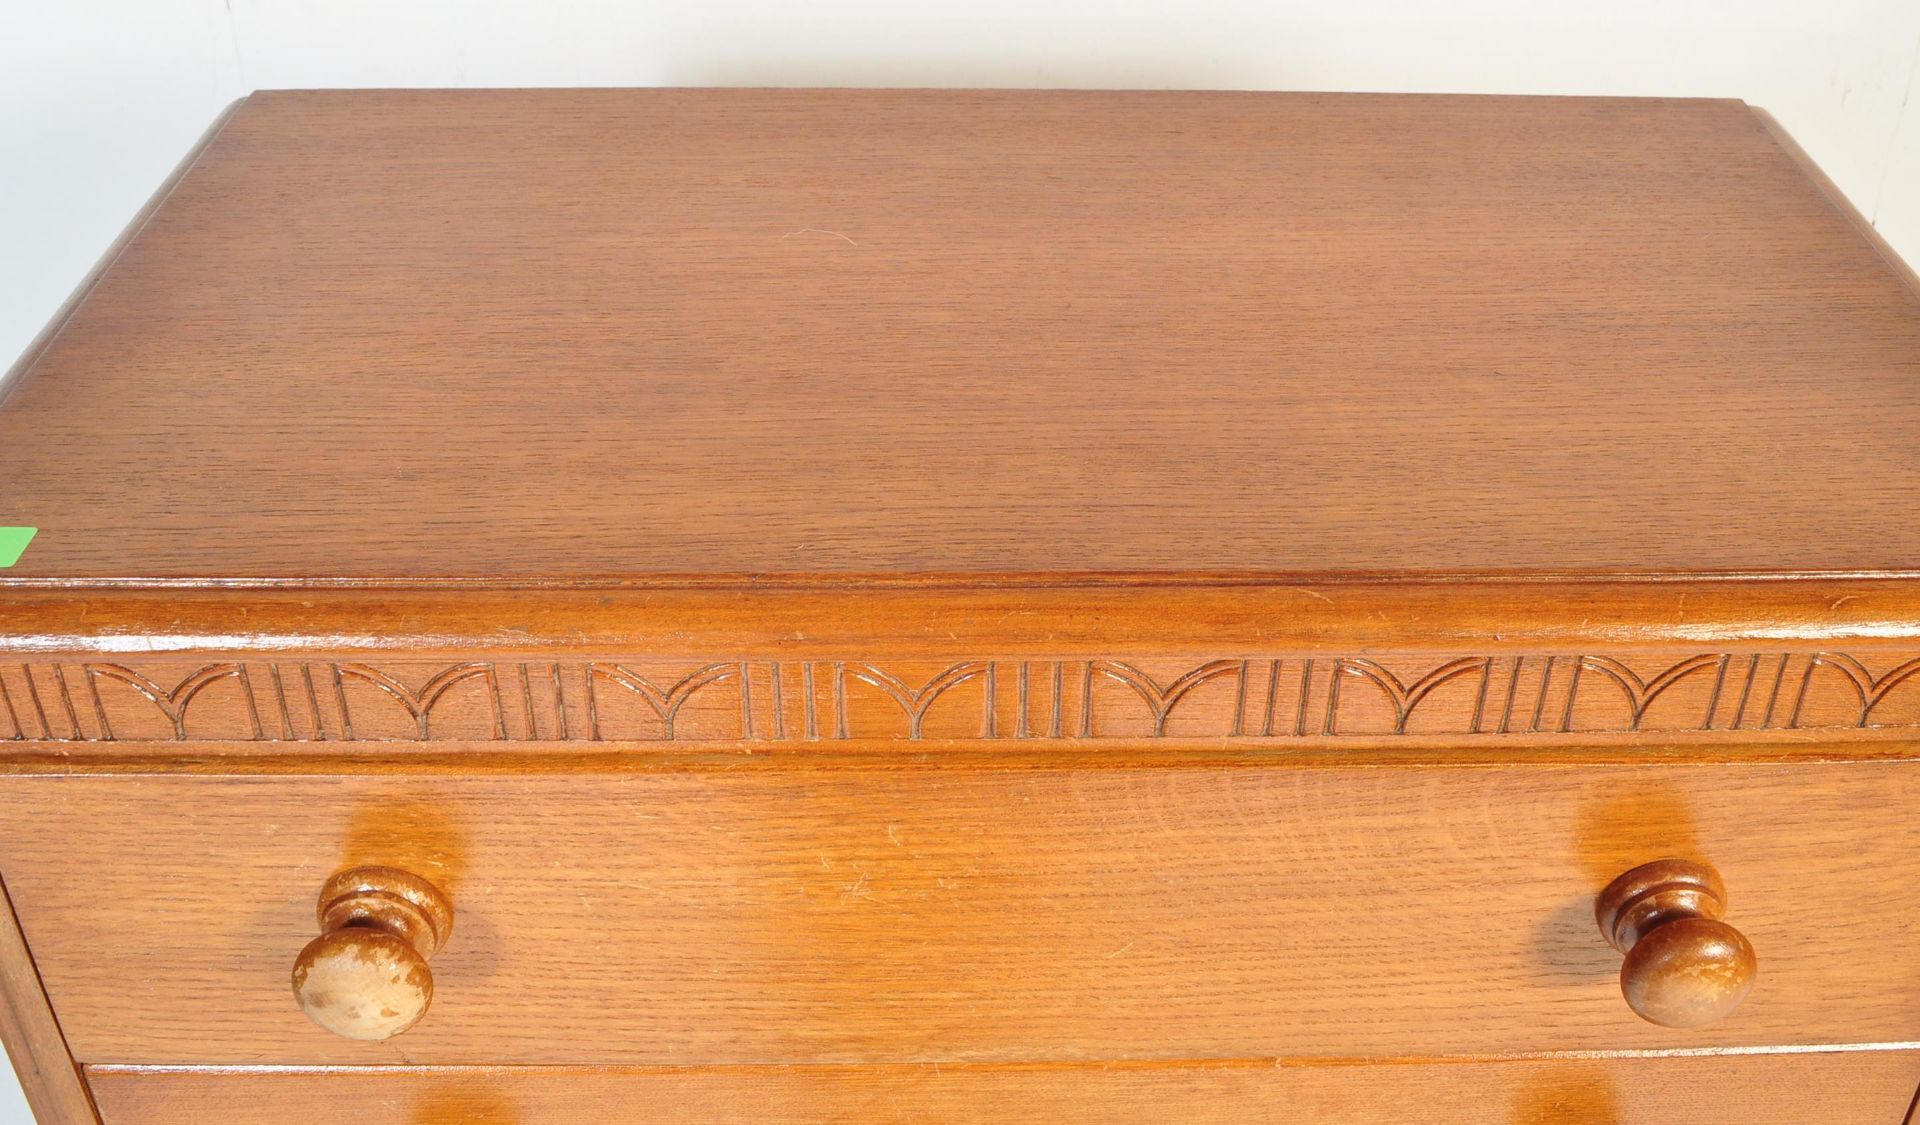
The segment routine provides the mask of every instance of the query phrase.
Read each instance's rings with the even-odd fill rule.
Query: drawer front
[[[105,1125],[281,1125],[286,1121],[357,1120],[426,1125],[625,1125],[636,1120],[728,1125],[739,1122],[1100,1122],[1104,1125],[1262,1121],[1340,1122],[1346,1125],[1627,1125],[1640,1122],[1737,1121],[1744,1125],[1901,1125],[1920,1075],[1920,1056],[1912,1052],[1871,1051],[1831,1054],[1297,1067],[1254,1065],[716,1068],[669,1070],[538,1068],[449,1069],[365,1068],[329,1071],[165,1071],[95,1068],[88,1073]]]
[[[0,869],[75,1057],[83,1063],[607,1064],[876,1063],[1414,1056],[1920,1042],[1920,850],[1912,846],[1920,763],[1016,769],[900,768],[365,776],[14,776],[0,782]],[[433,1008],[416,1028],[386,1043],[343,1040],[308,1022],[289,993],[289,967],[315,931],[315,896],[331,872],[365,862],[408,868],[446,889],[456,909],[451,939],[432,961]],[[1619,871],[1662,855],[1703,856],[1724,874],[1734,922],[1759,950],[1759,984],[1739,1012],[1699,1030],[1657,1028],[1626,1010],[1616,977],[1622,961],[1594,926],[1593,897]]]

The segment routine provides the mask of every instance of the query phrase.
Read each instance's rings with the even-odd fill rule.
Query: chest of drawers
[[[62,1122],[1245,1121],[1900,1125],[1920,1084],[1920,285],[1763,114],[1731,102],[1199,94],[757,91],[259,93],[227,113],[0,391],[0,518],[20,556],[0,574],[0,1033],[42,1119]]]

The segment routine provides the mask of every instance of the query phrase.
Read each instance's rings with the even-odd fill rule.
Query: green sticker
[[[37,533],[38,529],[33,527],[0,527],[0,568],[9,568],[15,565]]]

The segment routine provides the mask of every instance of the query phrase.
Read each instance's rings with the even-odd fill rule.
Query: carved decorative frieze
[[[80,661],[0,665],[0,740],[112,742],[134,740],[312,742],[365,741],[613,741],[1076,740],[1186,738],[1268,741],[1424,735],[1469,737],[1560,736],[1644,731],[1682,733],[1920,727],[1920,657],[1805,653],[1674,654],[1632,657],[1548,653],[1492,656],[1256,656],[1198,661],[1135,659],[863,661],[495,661],[366,663],[347,661],[148,662]]]

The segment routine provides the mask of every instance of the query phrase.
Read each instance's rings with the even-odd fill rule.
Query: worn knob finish
[[[453,909],[444,894],[426,880],[400,869],[371,866],[354,868],[335,875],[323,887],[318,904],[319,935],[300,952],[292,972],[292,988],[304,1011],[318,1025],[351,1040],[385,1040],[408,1030],[425,1015],[433,995],[433,980],[427,962],[445,943],[452,927]]]
[[[1719,874],[1708,864],[1678,859],[1663,859],[1631,869],[1613,881],[1597,898],[1596,914],[1602,934],[1626,956],[1619,979],[1627,1004],[1644,1019],[1663,1026],[1681,1028],[1702,1026],[1728,1015],[1743,1001],[1753,985],[1757,965],[1754,950],[1743,934],[1722,920],[1728,898]]]

